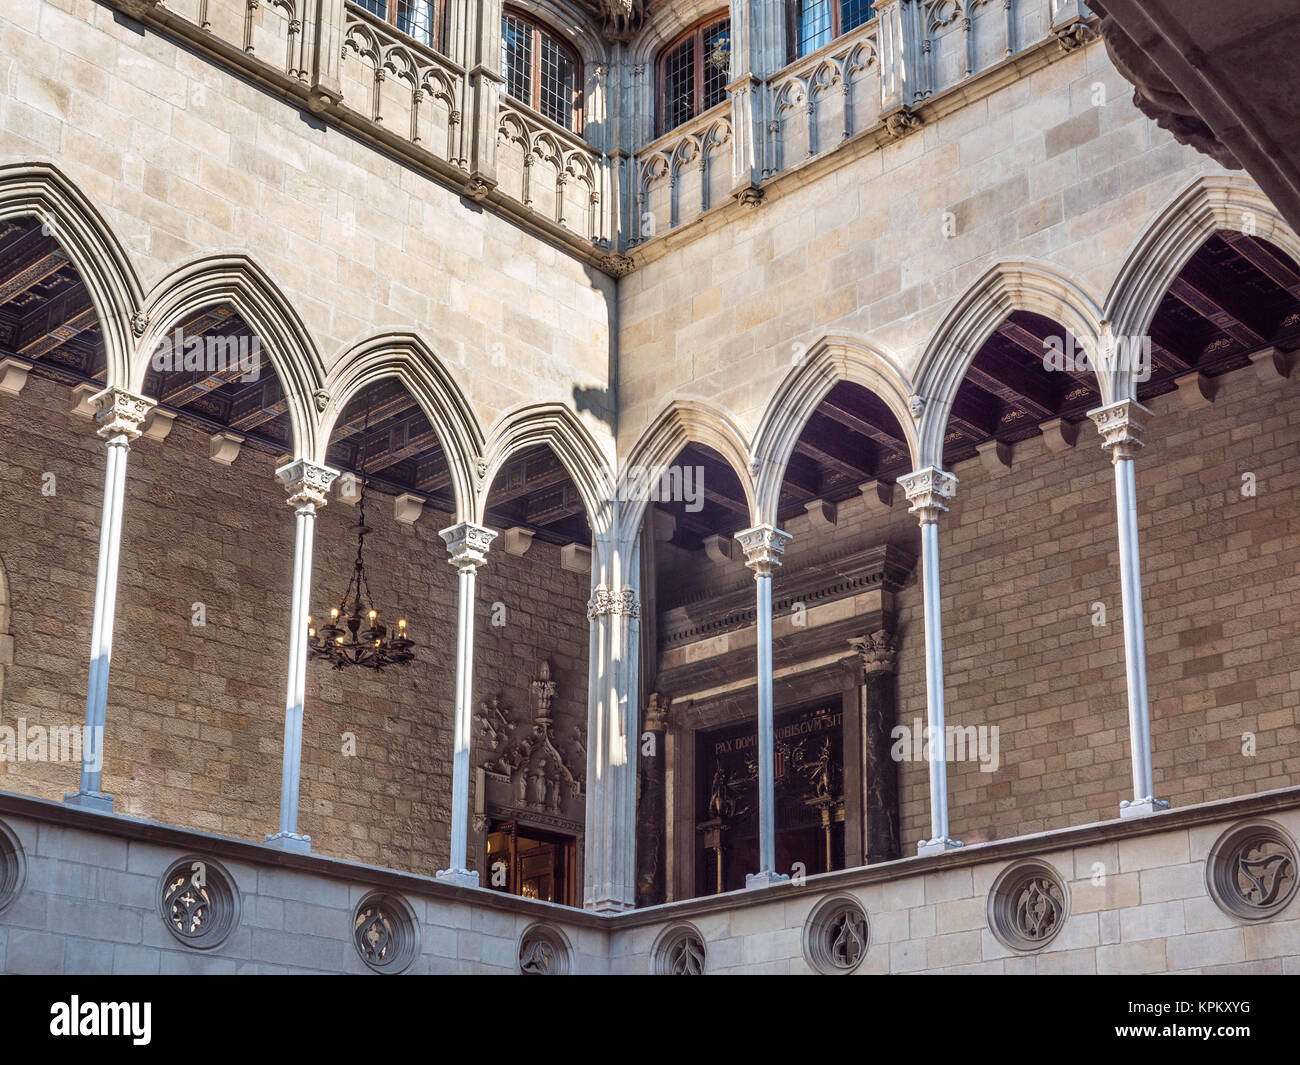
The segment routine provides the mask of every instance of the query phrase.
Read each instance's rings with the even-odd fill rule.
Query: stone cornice
[[[803,561],[797,569],[783,574],[774,595],[773,610],[777,613],[788,612],[794,602],[801,602],[810,607],[854,595],[878,587],[890,593],[896,592],[908,578],[916,563],[916,555],[895,545],[880,545],[850,554]],[[746,627],[754,623],[756,609],[752,581],[747,579],[721,586],[711,585],[699,590],[688,599],[661,611],[659,639],[662,647],[676,646]]]

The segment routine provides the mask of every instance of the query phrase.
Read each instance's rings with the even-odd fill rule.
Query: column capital
[[[315,509],[326,504],[330,487],[340,471],[303,459],[298,459],[276,469],[276,475],[288,493],[287,502],[300,513],[314,513]]]
[[[128,444],[140,437],[145,419],[156,404],[153,399],[116,387],[110,387],[91,396],[90,401],[97,408],[95,419],[98,424],[97,435],[113,444]]]
[[[1152,412],[1135,400],[1122,400],[1087,412],[1095,423],[1102,440],[1102,448],[1111,450],[1113,462],[1133,458],[1138,448],[1142,447],[1147,419],[1152,416]]]
[[[462,522],[456,525],[441,530],[438,535],[446,542],[450,557],[450,564],[456,566],[461,573],[471,573],[486,563],[486,556],[490,546],[497,536],[496,532],[471,522]]]
[[[735,538],[740,544],[746,556],[746,565],[755,572],[756,577],[770,576],[773,570],[781,565],[781,558],[788,543],[793,539],[792,535],[769,524],[761,524],[734,534]]]
[[[645,726],[648,731],[657,732],[664,732],[668,730],[670,722],[670,715],[671,699],[657,691],[650,694],[646,713]]]
[[[937,522],[939,514],[948,511],[958,480],[953,474],[931,466],[899,477],[897,481],[904,489],[907,500],[911,503],[910,512],[918,514],[921,524]]]
[[[849,645],[859,654],[866,675],[880,672],[894,673],[896,669],[898,646],[898,637],[894,634],[882,629],[865,636],[850,638]]]
[[[620,591],[612,591],[602,584],[593,591],[588,603],[587,617],[589,621],[594,621],[596,617],[604,615],[618,615],[633,620],[640,620],[640,603],[636,590],[630,587],[625,587]]]

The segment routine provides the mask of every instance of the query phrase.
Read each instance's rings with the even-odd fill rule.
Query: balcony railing
[[[498,190],[545,218],[599,245],[610,237],[601,207],[606,180],[603,156],[575,134],[503,95],[498,109]]]
[[[369,119],[454,165],[465,167],[460,130],[464,109],[465,73],[461,67],[427,46],[421,45],[361,8],[348,3],[345,13],[343,53],[340,75],[345,103]]]
[[[856,133],[875,125],[881,113],[880,75],[877,22],[873,20],[785,68],[770,80],[768,91],[771,95],[768,154],[769,166],[764,177],[793,168],[804,161],[832,149]]]
[[[639,243],[691,220],[726,200],[731,188],[733,167],[730,148],[733,135],[732,105],[728,99],[680,127],[657,139],[636,154],[634,168],[638,231],[630,235],[630,243]]]

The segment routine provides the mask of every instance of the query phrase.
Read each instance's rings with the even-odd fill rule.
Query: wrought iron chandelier
[[[371,531],[365,524],[366,483],[362,477],[360,490],[357,552],[352,576],[338,607],[331,608],[329,624],[317,629],[308,615],[308,648],[313,658],[329,661],[336,670],[352,666],[362,666],[377,670],[393,664],[404,665],[415,657],[411,649],[414,645],[409,636],[406,618],[398,619],[396,632],[391,634],[374,608],[364,566],[363,554],[365,535]]]

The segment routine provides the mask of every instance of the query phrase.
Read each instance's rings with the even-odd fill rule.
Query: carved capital
[[[1132,459],[1138,448],[1142,447],[1146,420],[1152,412],[1134,400],[1123,400],[1088,412],[1088,416],[1093,419],[1102,438],[1102,447],[1111,451],[1113,463],[1125,459]]]
[[[746,556],[746,565],[755,572],[756,577],[770,576],[773,570],[781,565],[781,558],[786,546],[792,539],[792,535],[769,524],[763,524],[739,532],[735,536]]]
[[[948,506],[955,494],[957,478],[949,473],[932,466],[897,478],[897,483],[903,486],[907,499],[911,503],[910,512],[918,514],[920,522],[924,524],[937,521],[939,514],[948,511]]]
[[[315,509],[326,504],[330,486],[339,474],[337,470],[305,460],[300,459],[278,468],[276,474],[288,493],[288,502],[299,512],[314,513]]]
[[[670,723],[670,716],[671,698],[654,691],[650,696],[646,712],[645,727],[648,731],[663,733],[668,730]]]
[[[589,600],[587,615],[589,622],[602,615],[617,615],[633,620],[639,620],[640,614],[639,597],[634,589],[626,587],[619,591],[611,591],[602,584],[594,590]]]
[[[447,545],[450,556],[450,563],[463,573],[474,573],[480,565],[485,565],[487,552],[498,533],[470,522],[463,522],[442,530],[438,533]]]
[[[96,408],[95,419],[98,424],[97,435],[113,444],[126,444],[139,438],[141,434],[143,423],[155,404],[153,400],[117,387],[112,387],[96,393],[89,400]]]
[[[868,635],[849,639],[850,645],[860,656],[864,671],[868,675],[879,672],[894,673],[896,668],[898,648],[898,639],[895,634],[882,630]]]

